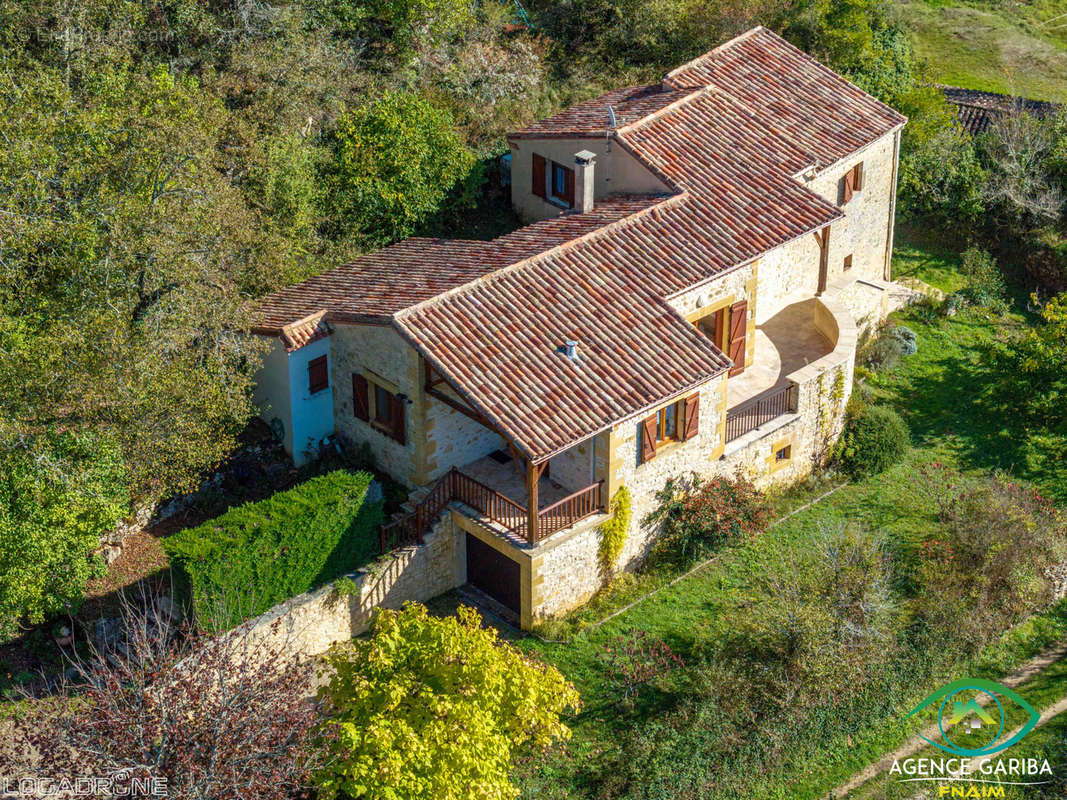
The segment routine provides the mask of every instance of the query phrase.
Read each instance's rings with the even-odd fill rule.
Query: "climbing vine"
[[[611,501],[609,510],[612,516],[599,527],[600,541],[598,553],[602,571],[606,577],[610,577],[614,571],[615,565],[622,551],[632,516],[632,502],[629,490],[623,485]]]

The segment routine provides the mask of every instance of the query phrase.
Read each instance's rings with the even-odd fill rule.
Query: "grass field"
[[[901,14],[912,35],[918,55],[929,64],[934,81],[1000,93],[1014,93],[1039,99],[1067,102],[1067,0],[1035,0],[1031,2],[993,2],[986,0],[950,3],[939,0],[911,0],[899,3]]]

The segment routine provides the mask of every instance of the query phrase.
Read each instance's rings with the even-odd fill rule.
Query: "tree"
[[[0,641],[13,636],[21,624],[37,624],[54,613],[75,611],[91,573],[88,553],[98,545],[100,533],[115,526],[129,510],[124,464],[119,447],[90,433],[48,432],[39,451],[17,448],[0,456]]]
[[[1060,219],[1064,206],[1063,188],[1055,173],[1058,125],[1056,119],[1042,119],[1018,109],[997,118],[981,141],[981,154],[988,167],[988,176],[983,193],[990,206],[998,211],[1009,227],[1019,234]]]
[[[118,635],[88,649],[89,655],[75,660],[76,680],[59,684],[55,697],[28,704],[30,717],[17,727],[22,740],[17,749],[24,753],[38,752],[40,761],[32,766],[35,774],[57,776],[81,775],[115,779],[119,786],[135,778],[165,780],[168,796],[202,800],[228,800],[245,797],[287,800],[307,785],[307,775],[320,764],[309,744],[317,713],[312,697],[311,670],[284,657],[277,648],[257,647],[247,628],[219,638],[204,635],[171,620],[169,604],[124,598]]]
[[[334,158],[328,177],[329,186],[328,213],[345,231],[360,235],[370,242],[381,244],[411,235],[419,224],[440,210],[450,192],[460,183],[458,205],[468,204],[478,177],[472,174],[476,160],[452,128],[451,115],[415,92],[386,92],[380,98],[340,116],[334,136]]]
[[[513,756],[522,748],[542,748],[571,734],[559,717],[566,710],[580,707],[577,692],[555,668],[537,662],[499,641],[495,630],[481,628],[478,612],[462,606],[454,618],[433,618],[424,606],[408,603],[402,611],[381,610],[371,637],[334,650],[326,659],[333,675],[321,694],[325,706],[329,766],[321,772],[320,785],[325,797],[402,798],[409,800],[472,800],[515,797],[519,792],[507,777]]]
[[[995,381],[991,388],[992,394],[1002,400],[1002,412],[1021,416],[1030,426],[1067,435],[1067,294],[1061,294],[1049,300],[1041,310],[1041,323],[1027,330],[1021,335],[996,344],[991,351]],[[1026,402],[1020,403],[1018,398],[1025,398]]]
[[[251,379],[263,343],[247,335],[252,290],[274,285],[287,274],[269,237],[260,237],[257,217],[217,163],[216,136],[226,115],[221,103],[200,92],[198,82],[156,68],[147,75],[114,66],[91,73],[77,95],[54,69],[0,69],[0,137],[10,145],[0,149],[0,242],[0,452],[19,445],[38,452],[50,427],[93,432],[121,446],[132,496],[139,501],[196,485],[200,472],[225,456],[251,412]]]

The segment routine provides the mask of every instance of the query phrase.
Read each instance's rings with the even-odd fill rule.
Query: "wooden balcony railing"
[[[797,411],[798,385],[794,382],[767,396],[754,399],[726,412],[726,441],[728,442],[738,438],[777,417]]]
[[[572,526],[581,520],[602,510],[601,492],[603,481],[599,481],[564,498],[538,511],[538,527],[534,541],[538,541]]]
[[[453,500],[461,502],[503,527],[510,533],[533,544],[573,525],[585,518],[603,510],[601,495],[603,480],[576,492],[538,511],[536,529],[531,537],[527,507],[452,467],[433,484],[429,492],[411,512],[383,525],[380,534],[380,546],[383,554],[396,547],[420,544],[444,508]]]

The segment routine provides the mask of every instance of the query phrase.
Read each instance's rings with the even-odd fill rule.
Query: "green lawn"
[[[1024,3],[985,2],[981,0],[948,3],[937,0],[912,0],[898,4],[906,26],[910,30],[918,55],[927,62],[936,81],[968,88],[1004,93],[1014,93],[1039,99],[1067,102],[1067,0],[1040,0]]]
[[[908,310],[895,317],[918,333],[919,351],[892,370],[867,378],[864,390],[876,400],[896,406],[912,426],[914,447],[905,461],[881,476],[847,486],[776,527],[757,541],[726,547],[713,564],[671,586],[600,627],[563,626],[575,638],[565,644],[523,639],[520,646],[558,666],[580,691],[586,708],[573,722],[574,737],[565,751],[519,770],[524,798],[638,797],[616,789],[631,753],[622,743],[645,733],[650,753],[657,737],[671,735],[679,744],[678,761],[652,762],[662,773],[642,790],[642,798],[734,797],[801,800],[820,797],[862,767],[904,742],[912,732],[900,725],[900,717],[932,689],[962,674],[998,678],[1049,644],[1067,636],[1067,605],[1029,620],[969,664],[933,657],[908,678],[886,676],[884,693],[837,704],[832,697],[814,707],[805,718],[780,724],[753,718],[749,729],[731,729],[711,708],[682,733],[670,730],[672,712],[693,690],[684,677],[670,677],[629,711],[619,708],[605,680],[604,651],[606,643],[635,627],[662,639],[687,662],[708,658],[728,635],[728,616],[767,563],[781,565],[811,550],[821,529],[851,521],[882,533],[894,553],[904,556],[937,526],[937,501],[922,467],[938,460],[978,475],[995,468],[1008,470],[1063,500],[1067,499],[1067,469],[1057,454],[1066,443],[1034,442],[1034,432],[1019,431],[1010,410],[993,407],[985,389],[984,347],[996,337],[1011,334],[1028,324],[1023,313],[997,317],[968,309],[952,318],[926,322],[920,313]],[[895,274],[911,274],[949,292],[962,286],[955,246],[938,247],[914,235],[903,237],[896,254]],[[666,575],[658,574],[629,583],[623,591],[573,615],[585,625],[648,589],[666,585]],[[827,489],[827,484],[804,487],[774,499],[778,516]],[[704,767],[681,767],[687,753],[707,751],[710,759],[728,759],[729,767],[695,775]],[[1048,690],[1063,693],[1062,679]],[[732,742],[728,751],[715,750],[724,742]]]

